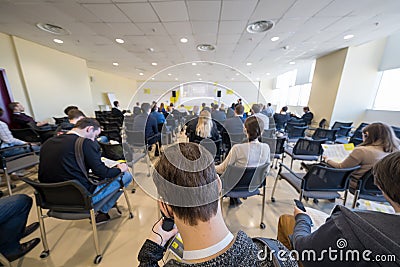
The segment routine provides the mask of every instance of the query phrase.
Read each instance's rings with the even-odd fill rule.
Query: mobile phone
[[[167,232],[169,232],[173,229],[174,225],[175,224],[173,219],[165,216],[165,214],[161,211],[160,211],[163,218],[162,229]]]
[[[294,199],[294,200],[296,207],[305,212],[306,212],[306,210],[302,202],[296,199]]]

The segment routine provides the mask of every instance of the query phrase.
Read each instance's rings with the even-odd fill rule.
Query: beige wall
[[[345,48],[332,53],[317,59],[312,83],[312,87],[308,105],[315,115],[314,120],[319,121],[324,118],[330,121],[336,100],[337,94],[348,49]]]
[[[110,105],[109,101],[107,97],[106,93],[114,93],[116,98],[120,103],[121,109],[126,109],[130,101],[137,89],[136,81],[111,74],[107,73],[94,69],[89,68],[88,72],[91,79],[90,85],[91,89],[91,93],[93,101],[93,109],[98,110],[100,105]]]
[[[30,108],[30,102],[25,91],[24,81],[22,79],[18,61],[16,55],[14,51],[14,43],[12,37],[8,35],[0,33],[0,68],[5,69],[9,84],[11,88],[12,93],[14,100],[22,103],[26,108],[26,112],[31,114],[33,112]]]
[[[15,43],[16,51],[30,99],[33,113],[36,120],[47,120],[53,116],[62,116],[64,108],[69,105],[76,105],[88,115],[93,114],[93,108],[86,62],[85,60],[19,38],[13,36]]]
[[[375,98],[380,79],[378,69],[386,43],[386,39],[382,39],[355,47],[349,47],[344,65],[337,96],[332,114],[331,122],[338,121],[353,121],[355,126],[362,122],[365,113],[367,109],[372,107],[373,102]]]

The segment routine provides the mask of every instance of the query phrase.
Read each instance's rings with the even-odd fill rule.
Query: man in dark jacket
[[[307,253],[306,257],[300,257],[304,266],[400,266],[400,232],[397,228],[400,222],[400,152],[394,152],[376,163],[373,170],[376,185],[382,190],[383,194],[397,214],[391,214],[374,211],[352,211],[342,206],[337,206],[323,225],[311,234],[312,221],[308,214],[295,207],[294,217],[289,215],[281,216],[278,228],[278,239],[283,243],[287,243],[285,239],[293,231],[287,226],[294,223],[294,230],[291,239],[294,249],[300,253],[312,251],[316,252],[316,257],[309,258]],[[384,258],[391,259],[385,262]]]
[[[113,117],[120,118],[120,119],[122,122],[124,118],[124,114],[119,108],[119,101],[114,101],[113,104],[114,106],[111,111],[111,114]]]
[[[94,118],[82,118],[76,124],[74,128],[65,134],[54,137],[46,141],[42,146],[40,154],[39,172],[38,177],[40,182],[47,183],[53,183],[71,180],[78,180],[89,192],[94,193],[101,189],[104,185],[94,186],[87,178],[90,169],[99,179],[113,178],[122,173],[124,173],[121,179],[126,187],[132,181],[132,177],[128,171],[128,167],[125,163],[121,163],[112,168],[108,168],[101,160],[100,146],[95,140],[100,133],[100,125]],[[110,199],[106,205],[104,205],[96,216],[96,223],[102,223],[107,222],[110,218],[108,212],[115,204],[122,192],[119,192],[114,198]],[[110,184],[100,193],[93,197],[93,202],[97,203],[119,189],[120,185],[120,180],[115,180]],[[80,167],[76,157],[75,146],[76,142],[79,137],[83,137],[84,139],[82,146],[84,162],[86,169],[86,174]]]

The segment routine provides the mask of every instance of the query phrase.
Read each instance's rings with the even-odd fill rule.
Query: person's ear
[[[174,215],[172,210],[170,206],[164,202],[160,201],[158,201],[160,210],[161,210],[164,215],[171,218],[174,218]]]

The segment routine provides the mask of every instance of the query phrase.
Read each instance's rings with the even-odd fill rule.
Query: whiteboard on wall
[[[115,93],[111,92],[107,92],[109,93],[106,93],[110,104],[113,108],[113,105],[114,101],[118,101],[117,100],[115,96]]]

